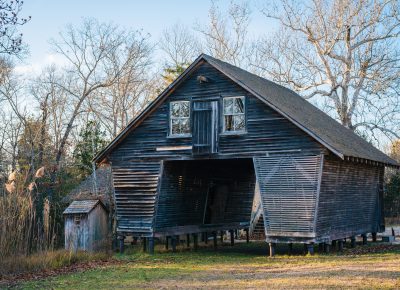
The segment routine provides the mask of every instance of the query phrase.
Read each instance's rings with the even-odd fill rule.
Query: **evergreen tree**
[[[75,148],[73,156],[74,156],[74,160],[79,172],[80,178],[84,178],[89,175],[93,172],[93,164],[92,160],[95,155],[105,146],[107,142],[105,138],[105,134],[100,128],[99,124],[94,121],[89,121],[82,129],[79,135],[79,140]]]
[[[184,71],[188,66],[189,65],[185,63],[181,63],[174,66],[167,67],[164,69],[164,73],[162,76],[166,85],[167,86],[173,82],[178,76],[184,72]]]

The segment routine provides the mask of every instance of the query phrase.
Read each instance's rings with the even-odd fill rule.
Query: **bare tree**
[[[229,62],[235,65],[246,66],[245,62],[249,53],[249,33],[248,29],[250,21],[250,15],[251,13],[249,4],[245,2],[239,4],[232,1],[229,8],[228,13],[224,14],[218,6],[216,1],[213,1],[209,13],[209,24],[205,27],[198,25],[195,29],[201,33],[204,38],[205,45],[207,52],[215,57]]]
[[[22,9],[23,1],[19,0],[15,0],[11,1],[7,0],[0,0],[0,55],[8,54],[9,55],[19,55],[24,49],[22,42],[22,34],[17,33],[17,27],[23,25],[28,22],[31,18],[30,16],[26,18],[18,16]]]
[[[164,30],[161,38],[159,42],[159,46],[161,50],[165,53],[167,59],[166,63],[167,67],[171,67],[188,66],[201,52],[201,45],[197,38],[193,34],[187,27],[179,23],[177,23],[172,26]]]
[[[65,57],[67,63],[64,70],[63,77],[58,79],[55,85],[63,90],[67,96],[68,110],[67,122],[64,126],[57,148],[55,162],[56,169],[58,169],[63,156],[65,153],[67,142],[78,116],[84,112],[84,105],[90,96],[94,96],[98,92],[103,89],[108,88],[115,84],[116,80],[124,75],[131,62],[132,55],[126,54],[126,57],[120,57],[117,66],[115,57],[120,53],[124,54],[127,50],[124,30],[119,29],[116,25],[101,23],[92,19],[86,19],[81,26],[77,27],[70,25],[61,33],[58,41],[53,40],[52,44],[56,52]],[[53,174],[53,182],[56,176]]]
[[[338,0],[334,1],[313,0],[306,3],[288,0],[283,0],[276,6],[271,5],[262,11],[269,18],[276,19],[282,27],[274,37],[258,42],[258,59],[253,64],[259,71],[284,85],[288,85],[308,99],[316,99],[316,103],[321,103],[334,110],[334,116],[345,126],[362,134],[385,134],[388,138],[399,137],[399,103],[400,49],[399,45],[400,27],[400,5],[398,0],[367,1]]]
[[[153,47],[149,42],[147,34],[143,36],[140,32],[126,31],[124,37],[124,46],[123,50],[115,50],[110,61],[110,66],[107,72],[114,80],[112,85],[99,90],[88,99],[89,103],[89,111],[94,113],[102,124],[106,129],[110,137],[115,137],[120,130],[126,126],[130,119],[137,115],[150,100],[154,97],[152,69],[151,68],[153,56]]]

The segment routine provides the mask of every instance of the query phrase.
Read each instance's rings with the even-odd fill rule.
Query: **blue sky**
[[[101,21],[113,22],[127,28],[140,29],[151,34],[153,41],[157,41],[165,28],[179,22],[192,28],[196,22],[206,24],[208,12],[211,5],[211,0],[194,1],[174,0],[163,1],[159,0],[132,1],[122,0],[109,1],[103,0],[66,0],[62,1],[54,0],[26,0],[23,7],[22,16],[32,16],[32,20],[21,28],[25,43],[29,46],[30,54],[25,60],[23,66],[42,66],[50,61],[54,61],[48,41],[52,38],[57,38],[58,33],[68,23],[79,24],[84,17],[94,17]],[[259,12],[257,0],[251,0],[252,5],[252,20],[250,24],[250,31],[254,36],[271,31],[271,23]],[[220,0],[217,5],[223,9],[228,9],[231,0]]]

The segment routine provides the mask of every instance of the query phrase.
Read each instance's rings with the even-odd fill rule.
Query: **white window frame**
[[[223,133],[228,134],[245,133],[246,131],[246,100],[245,96],[231,96],[229,97],[223,97],[222,108],[222,113],[223,119],[222,117],[223,127]],[[243,113],[236,113],[226,114],[225,111],[225,100],[232,99],[236,99],[239,98],[243,99]],[[234,130],[226,130],[225,117],[230,115],[233,116],[239,115],[243,115],[244,117],[244,125],[243,129],[237,130],[236,129],[234,124]]]
[[[191,111],[191,107],[190,101],[184,100],[177,100],[179,101],[174,101],[170,102],[169,111],[169,136],[174,137],[190,137],[191,135]],[[189,133],[177,134],[173,134],[172,129],[172,121],[177,119],[178,120],[184,119],[188,119],[189,123]],[[187,117],[180,117],[182,116],[176,117],[172,116],[172,107],[174,103],[184,103],[182,102],[188,103],[189,107],[189,116]]]

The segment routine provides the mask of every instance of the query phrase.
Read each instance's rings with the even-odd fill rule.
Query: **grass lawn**
[[[116,263],[86,271],[62,275],[39,281],[27,282],[17,287],[25,289],[134,289],[183,288],[192,289],[203,288],[207,289],[226,288],[294,288],[298,289],[307,288],[385,288],[400,289],[400,245],[382,249],[380,245],[359,246],[355,249],[347,249],[341,254],[332,253],[327,255],[317,253],[313,256],[305,256],[301,254],[301,247],[295,247],[296,253],[291,256],[285,255],[286,250],[285,246],[279,247],[275,258],[267,258],[267,243],[253,242],[249,244],[242,243],[231,247],[227,245],[221,246],[215,252],[211,247],[201,248],[197,251],[181,249],[176,253],[166,252],[160,247],[153,256],[141,253],[139,249],[127,249],[126,254],[114,256]]]

